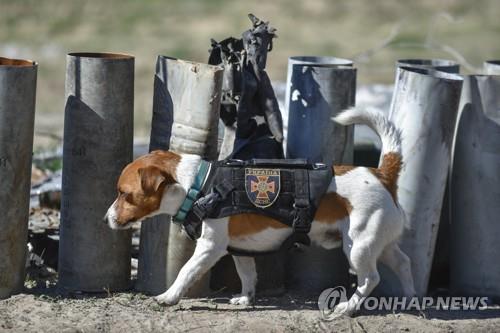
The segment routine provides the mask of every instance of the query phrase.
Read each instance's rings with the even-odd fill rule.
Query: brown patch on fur
[[[136,221],[150,214],[159,208],[163,194],[159,191],[147,197],[139,193],[138,194],[124,193],[119,194],[116,204],[117,218],[116,223],[119,225],[126,225],[127,223]],[[165,185],[160,188],[163,190]]]
[[[347,165],[334,165],[333,167],[333,171],[335,176],[341,176],[354,169],[357,166]]]
[[[230,216],[228,226],[228,233],[231,238],[235,238],[257,233],[264,230],[268,228],[279,229],[284,228],[288,228],[288,226],[276,220],[266,216],[255,214],[240,214],[236,215]]]
[[[318,208],[315,215],[315,221],[322,223],[334,223],[339,220],[348,216],[352,209],[352,207],[349,201],[336,193],[332,192],[333,193],[326,193],[321,200]]]
[[[367,168],[372,174],[376,176],[388,191],[391,195],[394,201],[397,202],[397,182],[402,165],[402,160],[400,154],[393,152],[389,152],[383,156],[382,163],[379,168]],[[358,166],[344,165],[334,165],[333,169],[335,176],[341,176],[356,168]]]
[[[180,161],[180,156],[174,153],[166,151],[154,151],[135,160],[125,167],[120,176],[117,187],[118,193],[118,197],[116,202],[117,220],[117,224],[124,225],[130,222],[136,221],[148,215],[159,208],[165,187],[176,183],[176,168]]]
[[[369,168],[370,170],[381,182],[391,195],[395,203],[397,203],[397,192],[398,188],[397,183],[399,175],[402,165],[402,160],[400,154],[393,152],[389,152],[382,157],[382,163],[378,169]]]

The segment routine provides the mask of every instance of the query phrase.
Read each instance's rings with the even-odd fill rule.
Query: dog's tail
[[[402,167],[401,136],[400,132],[392,122],[381,112],[373,108],[350,108],[337,115],[333,120],[338,123],[343,125],[360,124],[366,125],[375,131],[382,141],[382,159],[377,171],[383,184],[390,191],[394,198],[396,198],[397,186],[397,181]]]

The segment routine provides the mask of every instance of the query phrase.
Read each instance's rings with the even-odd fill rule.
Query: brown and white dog
[[[383,159],[379,168],[375,169],[365,167],[343,166],[334,166],[335,176],[321,201],[309,234],[311,241],[328,249],[342,246],[352,269],[357,275],[357,290],[348,301],[337,305],[335,312],[352,314],[360,302],[370,294],[380,279],[377,269],[377,260],[381,261],[396,273],[402,284],[405,296],[411,296],[415,294],[409,259],[399,248],[398,241],[405,224],[405,216],[397,201],[397,182],[402,163],[400,134],[393,124],[381,113],[371,110],[350,109],[337,116],[334,120],[342,125],[365,124],[374,129],[381,138]],[[195,178],[201,160],[199,156],[175,153],[167,151],[155,151],[130,163],[123,171],[118,182],[118,197],[106,213],[107,222],[112,229],[126,229],[148,217],[162,213],[172,216],[176,214]],[[249,251],[267,251],[278,249],[282,243],[292,232],[291,228],[271,218],[252,214],[242,214],[220,219],[208,219],[203,222],[201,236],[197,241],[195,252],[181,270],[176,280],[168,290],[155,298],[160,304],[175,305],[197,279],[212,267],[227,251],[228,246]],[[232,304],[250,305],[254,299],[257,276],[254,259],[250,257],[233,256],[242,285],[242,294],[230,300]]]

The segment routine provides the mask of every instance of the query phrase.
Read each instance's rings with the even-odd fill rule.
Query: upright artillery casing
[[[59,256],[59,286],[68,291],[99,292],[128,289],[130,285],[131,231],[112,230],[102,220],[108,208],[116,198],[116,184],[122,169],[132,160],[133,138],[134,70],[134,57],[128,55],[101,53],[73,53],[67,55],[66,88],[66,98],[64,132],[61,221]]]
[[[27,245],[31,173],[37,74],[37,63],[32,61],[0,58],[0,213],[0,299],[6,298],[13,294],[21,291],[24,285]]]
[[[431,68],[417,67],[397,67],[395,90],[389,117],[401,132],[402,142],[403,165],[398,181],[398,201],[406,214],[408,227],[404,232],[400,244],[402,249],[411,259],[413,276],[417,295],[421,296],[426,295],[441,214],[441,209],[447,181],[451,155],[451,149],[462,84],[462,79],[459,75],[437,71]],[[389,293],[394,292],[394,285],[384,290],[393,289]],[[390,281],[382,276],[382,280]]]
[[[288,118],[287,144],[286,151],[287,158],[306,158],[311,162],[321,162],[331,166],[334,162],[338,164],[352,164],[354,147],[354,126],[342,126],[334,123],[331,118],[341,111],[355,104],[356,78],[356,69],[352,67],[352,61],[344,59],[329,57],[291,57],[289,61],[285,107]],[[309,248],[299,247],[293,250],[288,257],[286,269],[287,287],[292,289],[311,290],[320,291],[333,285],[346,285],[348,280],[348,265],[341,248],[327,250],[312,244]]]
[[[193,62],[162,56],[158,56],[156,67],[152,124],[150,150],[160,149],[173,151],[179,153],[197,154],[208,160],[216,160],[217,156],[218,123],[223,73],[223,67]],[[182,233],[179,225],[169,222],[171,218],[162,214],[142,222],[137,289],[152,294],[158,294],[164,292],[174,281],[183,265],[191,256],[194,250],[195,243]],[[191,295],[202,295],[207,293],[209,280],[207,276],[199,280],[190,290]]]
[[[487,72],[495,75],[467,75],[465,78],[456,130],[452,164],[451,187],[451,214],[452,220],[450,237],[451,241],[450,252],[450,289],[455,295],[486,296],[500,299],[500,267],[499,263],[500,249],[500,144],[500,61],[495,68],[488,68],[489,63],[484,64]]]
[[[307,56],[295,56],[289,58],[288,62],[284,117],[287,121],[285,137],[285,147],[287,159],[306,155],[312,161],[324,162],[328,164],[334,163],[351,163],[353,158],[354,144],[354,126],[343,126],[333,123],[330,118],[334,116],[344,108],[355,105],[356,71],[351,60],[333,57]],[[293,132],[289,137],[288,132]]]
[[[449,247],[450,241],[449,236],[450,230],[449,201],[449,182],[447,182],[441,209],[441,215],[439,225],[434,253],[432,260],[432,264],[431,273],[429,281],[433,288],[448,286],[449,270]],[[427,59],[413,58],[411,59],[401,59],[396,62],[396,67],[407,67],[428,69],[453,74],[459,74],[460,70],[460,66],[456,61],[445,59],[437,59],[433,58]]]
[[[489,60],[484,62],[483,66],[485,74],[492,75],[500,75],[500,60]]]

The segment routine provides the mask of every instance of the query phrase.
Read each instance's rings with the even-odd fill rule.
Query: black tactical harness
[[[202,221],[207,218],[220,218],[243,213],[253,213],[267,216],[277,220],[293,229],[292,238],[308,245],[309,241],[307,234],[310,230],[313,219],[321,198],[326,191],[333,177],[332,169],[321,163],[307,164],[306,160],[298,159],[287,160],[277,159],[255,159],[250,161],[232,160],[227,160],[210,163],[203,160],[195,180],[185,200],[173,221],[183,225],[184,229],[191,239],[195,240],[200,237]],[[228,248],[229,252],[236,255],[253,255],[254,253]]]

